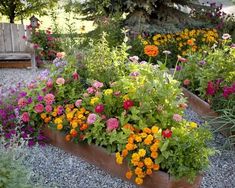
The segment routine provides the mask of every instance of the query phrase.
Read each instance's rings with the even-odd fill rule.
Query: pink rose
[[[92,85],[93,87],[97,89],[103,87],[103,83],[99,82],[100,81],[95,81]]]
[[[118,119],[114,118],[111,118],[107,120],[106,123],[107,127],[107,131],[109,131],[109,132],[114,130],[118,128],[119,124],[119,123]]]
[[[177,122],[183,121],[181,120],[183,119],[181,115],[177,114],[174,114],[173,116],[173,120],[175,120]]]
[[[49,95],[48,93],[45,97],[44,95],[44,101],[45,101],[47,105],[51,105],[54,101],[55,100],[55,96],[54,95],[49,93]]]
[[[52,111],[52,106],[50,105],[46,105],[45,110],[46,108],[46,112],[48,112],[48,113]]]
[[[80,106],[82,102],[82,100],[80,99],[76,101],[75,104],[76,107],[80,107]]]
[[[28,102],[26,98],[20,98],[18,101],[18,105],[21,109],[22,108],[26,106]]]
[[[187,86],[190,84],[190,80],[189,79],[185,79],[183,82],[184,85]]]
[[[93,124],[96,120],[97,117],[96,114],[92,113],[90,114],[89,115],[87,119],[87,124],[89,125]]]
[[[96,90],[92,87],[89,87],[87,90],[87,91],[89,94],[93,94],[95,91]]]
[[[44,107],[43,104],[37,104],[34,108],[34,109],[36,112],[37,113],[42,113],[44,111]]]
[[[29,113],[28,112],[24,112],[22,115],[22,121],[25,122],[29,122],[30,118],[29,117]]]
[[[64,78],[57,78],[56,83],[59,85],[63,85],[65,82]]]

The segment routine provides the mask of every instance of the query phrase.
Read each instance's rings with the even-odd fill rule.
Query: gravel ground
[[[30,180],[35,186],[40,185],[44,188],[97,188],[95,187],[104,188],[135,188],[136,186],[130,183],[117,178],[113,177],[102,170],[92,165],[91,165],[79,158],[71,155],[59,149],[52,146],[48,146],[42,147],[37,146],[26,150],[24,154],[25,156],[25,164],[32,172]],[[211,158],[211,162],[209,170],[205,172],[201,188],[235,188],[235,152],[233,151],[219,149],[221,151]],[[3,69],[0,69],[0,80],[1,88],[5,88],[16,85],[16,83],[23,80],[28,82],[38,76],[42,70],[35,71],[31,70]],[[203,121],[198,115],[188,108],[185,113],[185,117],[190,120],[202,123]],[[221,148],[225,140],[223,136],[216,133],[213,142],[209,145]]]

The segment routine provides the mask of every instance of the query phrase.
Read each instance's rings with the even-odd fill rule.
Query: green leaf
[[[169,139],[167,139],[165,143],[164,143],[160,149],[161,153],[162,152],[166,151],[167,148],[169,143]]]

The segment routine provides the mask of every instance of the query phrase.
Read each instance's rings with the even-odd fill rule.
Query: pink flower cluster
[[[106,123],[107,127],[107,131],[110,132],[118,128],[119,126],[119,120],[115,118],[111,118],[107,120]]]
[[[235,94],[235,82],[231,87],[225,86],[223,89],[223,96],[224,98],[228,98],[231,94]]]
[[[98,81],[94,81],[94,83],[93,83],[91,88],[90,86],[87,90],[88,95],[89,94],[93,94],[96,93],[96,95],[99,95],[99,91],[98,93],[99,88],[102,88],[103,87],[103,83],[102,83]]]
[[[44,97],[44,101],[46,102],[46,105],[51,105],[55,100],[55,96],[54,95],[49,93],[50,94],[46,94]]]

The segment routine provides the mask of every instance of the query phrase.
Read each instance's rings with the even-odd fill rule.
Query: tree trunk
[[[14,23],[14,21],[15,17],[11,15],[9,18],[10,19],[10,23]]]

